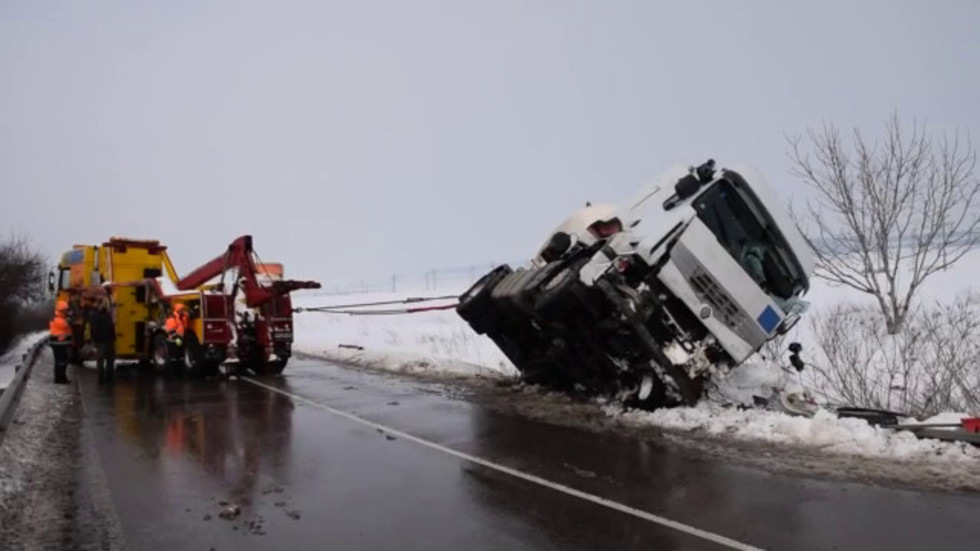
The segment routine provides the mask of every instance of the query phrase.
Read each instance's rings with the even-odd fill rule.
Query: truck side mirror
[[[697,192],[701,185],[701,183],[697,177],[693,174],[688,174],[679,180],[675,185],[675,193],[679,202],[692,196]]]
[[[55,275],[54,271],[49,271],[48,276],[48,281],[47,283],[49,292],[54,293],[55,291]]]
[[[699,181],[703,184],[709,183],[714,178],[715,170],[715,162],[712,158],[707,161],[698,167],[695,171]]]

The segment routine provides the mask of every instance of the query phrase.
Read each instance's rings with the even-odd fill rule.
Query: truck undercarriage
[[[705,380],[699,375],[691,376],[667,357],[662,348],[680,337],[664,319],[669,316],[666,304],[644,302],[626,283],[601,282],[595,287],[585,287],[573,276],[580,261],[557,261],[546,266],[513,272],[507,265],[497,268],[461,297],[458,312],[477,332],[488,335],[521,371],[524,381],[564,391],[626,397],[632,402],[647,408],[696,403],[701,395]]]

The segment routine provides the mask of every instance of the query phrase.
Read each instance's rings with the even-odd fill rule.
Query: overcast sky
[[[933,131],[962,129],[980,138],[980,1],[761,2],[485,1],[280,1],[54,2],[2,0],[0,7],[0,232],[27,234],[52,259],[75,243],[99,243],[112,235],[161,239],[183,273],[216,255],[236,236],[250,232],[263,259],[285,261],[288,276],[319,279],[329,286],[437,268],[530,257],[561,218],[586,201],[620,201],[673,162],[696,163],[713,156],[721,164],[754,163],[785,198],[803,191],[789,176],[785,137],[826,121],[878,134],[891,111],[924,120]]]

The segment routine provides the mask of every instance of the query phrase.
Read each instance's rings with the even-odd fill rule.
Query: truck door
[[[146,306],[137,302],[137,287],[128,285],[115,287],[114,291],[116,337],[116,356],[121,359],[127,358],[132,360],[142,349],[142,343],[137,343],[137,338],[141,340],[146,316]]]

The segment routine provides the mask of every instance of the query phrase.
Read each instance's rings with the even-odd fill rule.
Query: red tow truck
[[[268,274],[268,265],[257,262],[250,235],[244,235],[233,241],[223,253],[176,281],[176,288],[182,291],[201,289],[206,295],[221,294],[225,305],[226,321],[234,330],[233,346],[229,347],[229,357],[238,360],[239,366],[260,374],[277,374],[282,372],[291,354],[293,331],[291,291],[320,288],[319,282],[288,280],[270,276],[281,276],[281,267],[278,274]],[[226,291],[224,280],[227,273],[235,273],[230,292]],[[206,286],[207,282],[220,276],[222,280],[218,285]],[[237,301],[239,290],[244,301]]]

